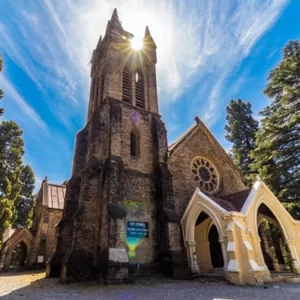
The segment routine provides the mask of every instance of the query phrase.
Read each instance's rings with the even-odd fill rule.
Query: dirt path
[[[146,278],[138,279],[135,284],[103,286],[96,282],[80,283],[74,283],[67,285],[60,284],[57,278],[45,279],[45,272],[25,272],[21,273],[12,272],[0,274],[0,300],[60,300],[64,299],[107,300],[115,299],[120,300],[137,300],[141,299],[154,300],[177,300],[181,299],[188,300],[224,300],[251,300],[255,299],[272,300],[300,300],[300,284],[271,284],[257,287],[249,286],[235,286],[231,285],[226,282],[201,279],[189,281],[177,281],[163,277],[155,276],[151,278]]]

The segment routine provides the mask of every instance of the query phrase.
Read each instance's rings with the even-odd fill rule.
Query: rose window
[[[197,157],[195,158],[194,158],[191,164],[191,168],[195,181],[197,181],[200,188],[202,190],[206,192],[211,193],[215,192],[218,188],[219,184],[219,180],[218,175],[216,169],[212,163],[205,158],[203,157]]]

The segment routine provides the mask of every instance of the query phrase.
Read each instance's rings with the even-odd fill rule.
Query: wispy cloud
[[[40,92],[44,115],[52,115],[45,120],[41,118],[36,107],[32,108],[6,78],[1,81],[6,83],[5,94],[11,94],[14,102],[19,104],[13,107],[21,119],[23,110],[28,118],[28,128],[33,125],[45,129],[52,126],[51,117],[61,124],[57,132],[67,145],[67,154],[70,150],[75,131],[83,125],[86,113],[90,81],[89,73],[91,57],[100,35],[105,33],[105,28],[115,6],[124,28],[136,35],[142,36],[147,24],[158,47],[157,79],[161,106],[172,139],[189,124],[183,124],[186,119],[197,114],[210,126],[214,125],[219,119],[228,90],[238,90],[245,82],[245,78],[240,78],[233,87],[230,78],[260,39],[272,26],[290,0],[245,0],[241,1],[213,0],[202,1],[196,0],[159,0],[155,1],[131,0],[50,0],[43,1],[26,1],[26,8],[21,1],[8,1],[1,8],[0,36],[4,47],[1,51],[23,70]],[[68,163],[60,163],[67,168],[70,164],[71,156]],[[53,154],[53,161],[59,158]]]
[[[59,95],[58,99],[63,105],[65,101],[79,104],[80,108],[85,107],[88,99],[89,79],[89,63],[92,53],[100,34],[104,34],[107,21],[114,7],[118,7],[119,14],[125,28],[138,35],[143,35],[145,26],[149,25],[153,36],[158,46],[158,83],[162,104],[166,105],[175,100],[189,87],[209,79],[211,87],[208,93],[208,100],[209,110],[204,117],[206,121],[214,113],[226,80],[230,74],[249,53],[256,42],[270,27],[278,17],[288,0],[267,0],[263,2],[256,0],[235,1],[217,0],[199,1],[195,0],[181,1],[134,1],[130,0],[118,1],[98,0],[80,1],[52,1],[46,0],[41,2],[29,3],[26,11],[22,9],[21,18],[15,20],[14,32],[3,25],[0,27],[10,54],[25,71],[38,85],[46,90],[51,87]],[[17,33],[20,42],[17,46],[12,38]],[[70,119],[60,113],[65,118],[59,118],[66,125]],[[24,18],[28,22],[24,27]],[[53,106],[50,100],[48,106]]]
[[[36,126],[44,132],[48,132],[47,126],[45,122],[43,121],[39,115],[27,102],[19,93],[17,90],[7,78],[1,75],[0,80],[0,84],[1,88],[5,91],[5,97],[9,101],[13,101],[16,105],[22,112],[22,116],[17,115],[18,113],[15,116],[16,119],[20,119],[20,117],[26,122],[29,127],[34,126]]]

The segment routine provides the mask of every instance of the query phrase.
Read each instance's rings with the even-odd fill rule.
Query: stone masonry
[[[126,282],[130,273],[144,274],[160,271],[175,278],[189,277],[192,272],[199,273],[199,264],[209,271],[212,265],[208,243],[205,251],[206,255],[197,253],[203,249],[201,243],[197,246],[195,240],[207,243],[207,232],[195,239],[194,228],[206,220],[202,212],[214,222],[221,220],[216,237],[216,244],[220,243],[220,255],[224,262],[224,271],[232,270],[229,277],[232,282],[254,282],[252,278],[245,276],[249,263],[255,274],[264,266],[257,267],[255,263],[261,252],[250,251],[242,259],[248,259],[241,268],[243,275],[236,275],[240,271],[237,265],[239,258],[228,241],[237,234],[237,229],[229,224],[227,215],[239,213],[251,193],[243,176],[227,154],[204,124],[196,117],[196,123],[174,143],[168,147],[167,142],[167,132],[159,114],[156,78],[156,45],[147,26],[141,50],[134,50],[131,46],[133,35],[123,29],[115,9],[108,24],[104,38],[100,37],[92,58],[90,95],[87,121],[84,128],[77,134],[72,176],[67,185],[64,211],[62,220],[59,225],[57,246],[55,254],[48,265],[47,273],[49,277],[60,276],[62,282],[96,279],[106,282]],[[241,249],[249,246],[247,231],[241,224],[243,219],[236,221],[241,231],[240,236],[245,242]],[[120,253],[127,253],[128,257],[110,259],[109,253]],[[207,220],[206,232],[210,230],[212,224]]]
[[[48,183],[45,179],[42,183],[41,188],[38,195],[33,218],[33,225],[31,229],[23,228],[14,230],[12,235],[5,240],[0,253],[0,270],[7,270],[11,264],[12,252],[20,243],[24,243],[26,247],[25,260],[25,267],[30,268],[41,267],[45,267],[47,261],[55,252],[57,240],[56,237],[56,232],[57,226],[61,219],[64,205],[65,190],[65,186]]]
[[[107,26],[105,37],[100,39],[92,59],[91,90],[87,124],[83,130],[77,134],[72,176],[67,185],[64,214],[59,229],[57,250],[48,268],[48,276],[60,275],[63,282],[98,278],[111,281],[111,274],[119,274],[108,259],[109,249],[119,248],[129,250],[134,248],[127,267],[134,271],[137,262],[144,272],[159,270],[160,265],[168,266],[164,271],[172,273],[176,264],[180,265],[181,248],[176,245],[173,250],[170,241],[170,233],[179,235],[173,238],[180,239],[180,229],[177,217],[169,219],[166,210],[175,215],[172,180],[166,162],[168,151],[165,127],[158,113],[155,65],[156,61],[156,46],[147,27],[144,42],[144,51],[137,53],[131,49],[130,40],[132,35],[124,30],[121,25],[115,10]],[[127,223],[132,221],[148,225],[148,236],[138,241],[138,248],[126,236]],[[127,101],[123,101],[124,87],[123,76],[127,76],[128,93],[129,97]],[[176,223],[177,231],[168,223]],[[137,85],[140,79],[143,87]],[[124,74],[125,68],[129,75]]]

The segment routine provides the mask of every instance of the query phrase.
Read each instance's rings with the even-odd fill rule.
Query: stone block
[[[129,263],[129,261],[127,253],[125,248],[110,248],[109,251],[109,263]]]

